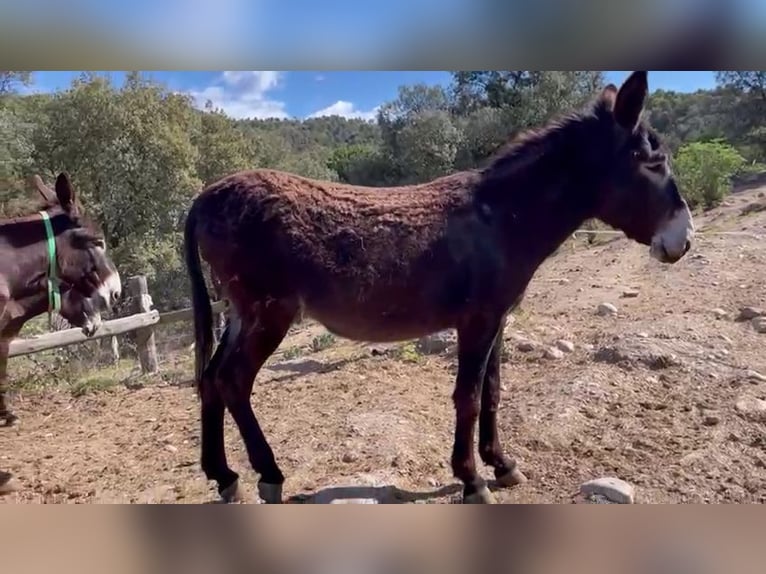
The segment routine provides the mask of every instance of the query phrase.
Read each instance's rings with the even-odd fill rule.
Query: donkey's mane
[[[542,127],[525,130],[519,133],[508,142],[500,147],[490,158],[481,171],[483,176],[491,179],[501,174],[506,177],[512,172],[520,171],[551,150],[571,134],[580,130],[584,124],[598,119],[606,109],[607,103],[604,99],[599,97],[581,110],[569,113],[555,118]]]
[[[15,223],[19,221],[24,220],[34,215],[39,211],[50,210],[58,207],[58,202],[51,202],[44,200],[38,200],[34,207],[30,209],[29,202],[15,201],[8,206],[3,206],[4,213],[0,218],[0,225]]]

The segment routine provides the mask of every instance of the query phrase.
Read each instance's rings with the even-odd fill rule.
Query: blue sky
[[[395,98],[400,85],[419,83],[447,85],[451,80],[450,73],[441,71],[292,71],[288,72],[262,71],[166,71],[152,71],[144,74],[165,84],[171,89],[191,94],[201,108],[208,98],[232,117],[304,117],[335,114],[351,117],[373,118],[378,105]],[[663,89],[687,92],[715,87],[714,73],[709,71],[653,71],[649,75],[651,89]],[[33,74],[33,91],[49,92],[67,88],[79,72],[41,71]],[[626,71],[608,71],[607,79],[619,85],[630,72]],[[125,74],[121,72],[109,72],[115,82],[120,83]]]

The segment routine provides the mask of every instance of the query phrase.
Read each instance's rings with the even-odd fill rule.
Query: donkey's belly
[[[454,326],[453,317],[431,311],[408,309],[390,309],[353,305],[312,304],[306,303],[304,307],[305,315],[321,323],[331,332],[340,337],[355,340],[373,342],[392,342],[416,338]]]

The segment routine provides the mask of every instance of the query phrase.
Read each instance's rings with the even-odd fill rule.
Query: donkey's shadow
[[[285,502],[293,504],[331,504],[344,503],[399,504],[422,502],[459,494],[463,487],[459,484],[455,483],[430,491],[417,492],[401,489],[393,485],[375,486],[336,486],[320,489],[312,493],[303,493],[289,497]]]

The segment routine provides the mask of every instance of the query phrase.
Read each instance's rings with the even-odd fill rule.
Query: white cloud
[[[236,119],[253,118],[257,119],[274,118],[288,118],[284,102],[267,97],[269,93],[280,86],[284,79],[283,73],[274,71],[224,71],[214,84],[198,91],[189,92],[198,107],[203,108],[208,100],[213,103],[214,108],[221,109],[229,116]]]
[[[338,115],[345,118],[355,118],[370,121],[376,118],[379,106],[367,111],[363,111],[356,108],[352,102],[340,100],[333,104],[310,114],[306,117],[314,118]]]

